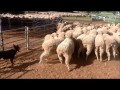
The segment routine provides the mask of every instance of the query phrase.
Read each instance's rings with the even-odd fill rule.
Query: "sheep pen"
[[[85,78],[83,79],[89,78],[87,79],[96,78],[120,78],[120,58],[116,60],[112,60],[112,58],[110,62],[104,61],[106,62],[98,62],[96,58],[94,52],[90,54],[87,64],[80,58],[81,59],[73,58],[71,61],[70,65],[72,69],[75,68],[73,71],[69,72],[67,72],[66,67],[65,69],[64,64],[61,64],[58,59],[57,54],[54,54],[50,56],[49,60],[45,61],[48,63],[39,64],[39,57],[43,51],[41,47],[41,46],[43,42],[45,34],[46,35],[52,33],[56,31],[48,30],[44,30],[44,33],[36,32],[40,35],[33,34],[34,31],[31,31],[29,36],[30,38],[30,50],[27,51],[25,48],[21,48],[23,49],[16,55],[15,60],[15,66],[14,68],[8,67],[10,66],[10,62],[9,61],[1,60],[0,63],[0,78],[10,78],[15,79],[13,78],[22,79],[43,79],[58,79],[56,78],[63,79],[80,79]],[[19,33],[24,33],[24,29],[18,33],[14,31],[15,32],[6,32],[4,35],[6,38],[7,36],[9,40],[4,41],[7,42],[11,40],[11,39],[14,40],[24,37],[24,34],[23,36],[19,36]],[[24,40],[18,42],[17,43],[21,44],[21,47],[24,47]],[[94,22],[91,24],[101,24],[101,22]],[[7,44],[6,47],[9,47],[10,44]],[[10,39],[9,37],[13,36]],[[104,59],[104,56],[103,57]]]

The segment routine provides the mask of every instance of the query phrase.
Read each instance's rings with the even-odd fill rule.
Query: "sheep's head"
[[[59,34],[58,32],[58,38],[63,39],[65,39],[65,33],[64,32],[60,32]]]
[[[103,35],[103,32],[101,31],[97,31],[97,34]]]
[[[73,37],[73,33],[71,32],[67,33],[65,35],[66,38],[72,38]]]

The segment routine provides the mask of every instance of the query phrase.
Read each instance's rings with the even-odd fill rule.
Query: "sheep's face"
[[[97,34],[103,35],[103,32],[102,31],[98,31]]]
[[[73,36],[71,32],[68,33],[70,34],[65,34],[65,37],[68,38],[72,38]]]

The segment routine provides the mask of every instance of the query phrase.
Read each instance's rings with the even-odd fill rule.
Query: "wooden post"
[[[26,25],[25,28],[25,34],[26,46],[27,50],[29,50],[29,29]]]
[[[3,35],[1,25],[2,27],[1,23],[2,21],[0,17],[0,44],[2,48],[3,52],[4,51],[4,47],[3,40]]]

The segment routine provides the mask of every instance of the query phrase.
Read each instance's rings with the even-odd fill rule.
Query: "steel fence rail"
[[[31,42],[31,37],[35,36],[33,37],[37,38],[40,37],[40,38],[46,35],[48,30],[49,31],[51,31],[48,33],[51,33],[55,31],[56,29],[56,25],[58,24],[54,23],[49,23],[51,24],[47,24],[38,26],[31,26],[27,27],[29,26],[22,27],[24,26],[17,28],[11,29],[7,29],[1,30],[1,31],[3,35],[2,40],[3,38],[3,47],[7,48],[6,49],[10,47],[11,47],[12,43],[18,43],[18,45],[22,45],[23,47],[21,48],[27,48],[28,51],[29,49],[30,43],[28,42]],[[20,35],[20,39],[14,39],[15,36],[16,38],[16,33],[18,38],[19,38]],[[36,41],[39,42],[39,38],[38,41],[36,39],[35,42],[36,44]],[[22,44],[19,43],[23,42],[22,43]],[[11,33],[6,33],[9,32]],[[34,44],[34,41],[32,41],[33,42]]]
[[[20,27],[22,28],[11,29],[2,31],[3,33],[6,32],[19,30],[24,30],[26,28],[24,27]]]

